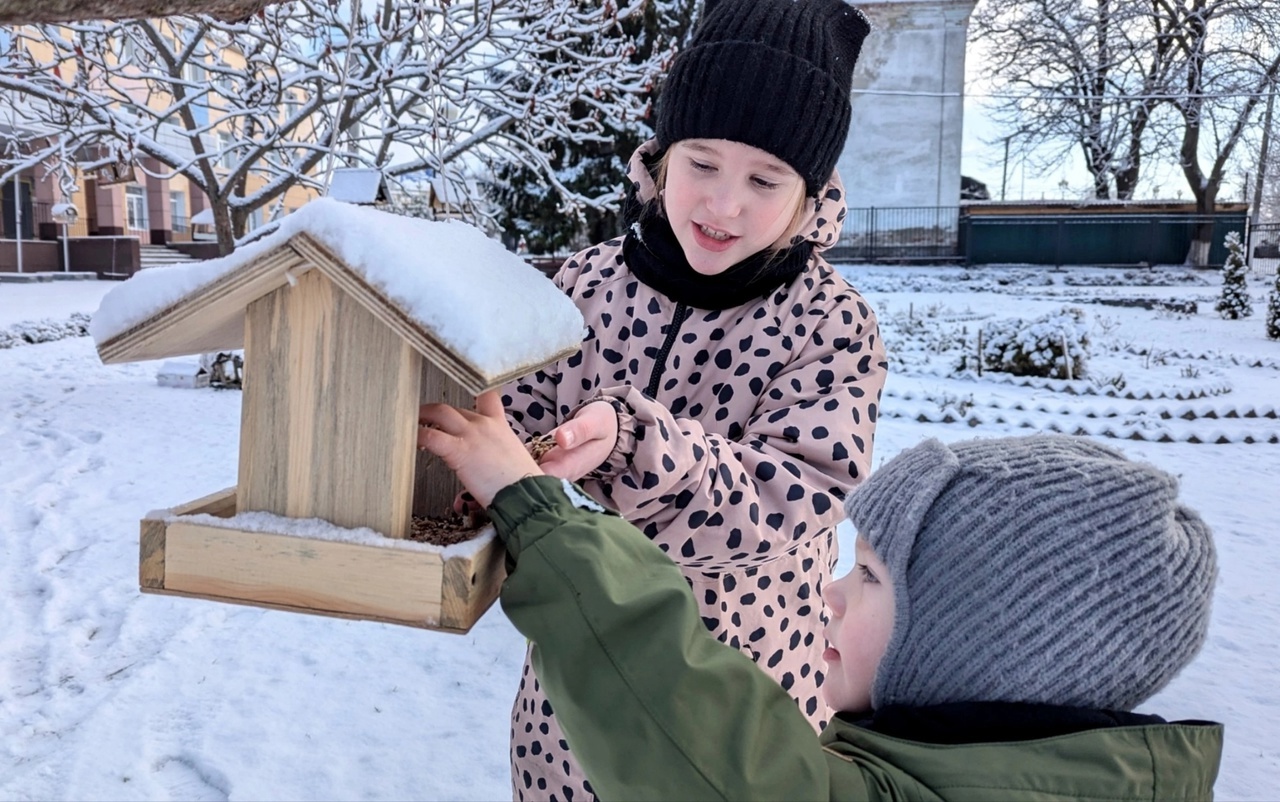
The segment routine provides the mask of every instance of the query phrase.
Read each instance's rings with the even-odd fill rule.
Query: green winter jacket
[[[888,736],[836,718],[818,738],[788,695],[741,653],[715,641],[703,627],[691,590],[674,563],[632,525],[602,509],[571,484],[548,477],[529,477],[499,492],[489,512],[507,545],[511,571],[501,593],[502,607],[516,627],[534,643],[533,663],[575,755],[601,800],[1068,800],[1210,800],[1221,752],[1222,725],[1191,722],[1097,729],[1032,740],[940,745]]]

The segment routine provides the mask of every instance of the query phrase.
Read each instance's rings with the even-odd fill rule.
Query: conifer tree
[[[1233,320],[1249,316],[1252,312],[1251,304],[1247,288],[1246,269],[1243,244],[1239,233],[1232,231],[1227,234],[1225,242],[1229,252],[1223,270],[1223,280],[1222,293],[1214,308],[1223,318]]]
[[[1274,284],[1269,294],[1268,301],[1266,325],[1266,336],[1271,339],[1280,340],[1280,271],[1277,271]]]

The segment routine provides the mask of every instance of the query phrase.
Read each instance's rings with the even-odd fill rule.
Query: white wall
[[[867,38],[853,76],[852,120],[848,140],[838,163],[851,208],[955,206],[959,203],[966,37],[968,20],[977,0],[865,0],[857,3],[871,22],[874,30]]]

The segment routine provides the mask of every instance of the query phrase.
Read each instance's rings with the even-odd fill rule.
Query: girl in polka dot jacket
[[[843,516],[842,499],[870,470],[873,434],[887,366],[876,320],[867,303],[819,254],[836,241],[845,212],[842,186],[833,168],[849,132],[851,71],[869,27],[862,13],[838,0],[721,0],[708,3],[694,40],[675,60],[659,101],[655,139],[640,148],[629,165],[636,221],[626,236],[591,248],[567,261],[555,279],[580,307],[589,328],[580,353],[505,387],[503,401],[512,427],[526,440],[551,433],[555,445],[539,462],[544,472],[572,480],[633,523],[678,563],[698,598],[704,623],[718,639],[744,652],[787,690],[816,730],[829,716],[821,695],[824,611],[820,594],[836,563],[834,528]],[[511,755],[515,798],[581,800],[593,795],[574,761],[528,659],[513,712]]]

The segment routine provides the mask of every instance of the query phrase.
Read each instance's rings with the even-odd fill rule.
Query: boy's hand
[[[539,465],[544,473],[560,478],[577,481],[602,464],[614,450],[618,436],[618,422],[617,413],[612,404],[606,401],[596,401],[583,406],[574,417],[552,431],[556,445],[541,458]]]
[[[498,391],[489,391],[477,397],[475,411],[464,410],[445,404],[427,404],[420,407],[418,445],[439,457],[455,472],[462,483],[481,505],[488,508],[497,492],[524,477],[544,474],[507,423]]]

